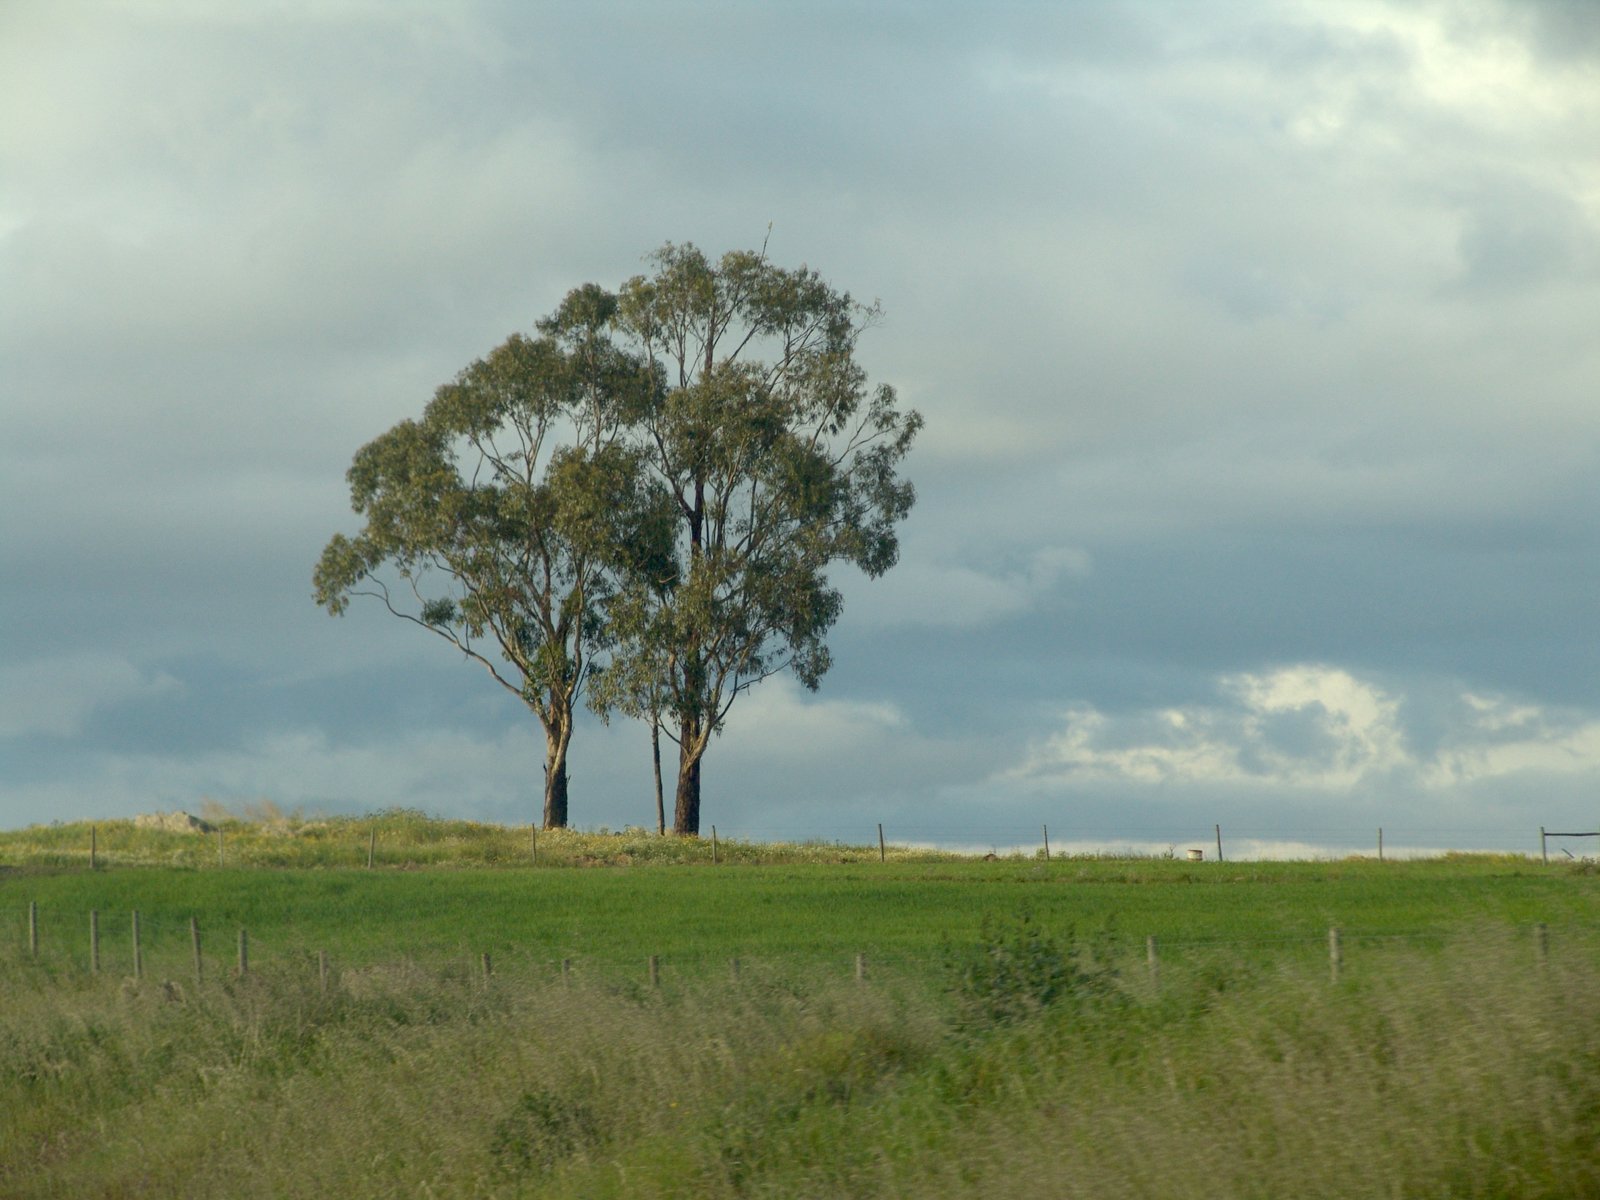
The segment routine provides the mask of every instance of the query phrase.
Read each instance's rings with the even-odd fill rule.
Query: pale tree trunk
[[[545,776],[543,825],[544,829],[562,829],[568,825],[568,789],[567,752],[572,733],[572,723],[569,715],[558,720],[546,731],[547,750]]]

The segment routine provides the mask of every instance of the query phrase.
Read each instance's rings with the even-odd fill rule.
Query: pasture
[[[549,836],[539,866],[522,853],[526,831],[467,833],[408,817],[426,836],[392,836],[370,870],[359,837],[299,842],[330,861],[290,863],[283,834],[226,829],[223,866],[207,839],[138,831],[98,838],[96,870],[76,858],[84,827],[0,834],[0,1193],[9,1196],[1284,1196],[1574,1196],[1600,1191],[1592,1144],[1600,1108],[1600,878],[1587,867],[1481,855],[1412,862],[1233,863],[1020,857],[988,862],[865,848],[721,846],[716,866],[696,847],[627,834]],[[140,912],[142,972],[134,978],[128,918]],[[88,913],[101,929],[99,972],[89,970]],[[194,978],[191,917],[206,944],[202,978]],[[1341,970],[1331,977],[1328,928],[1341,929]],[[249,930],[249,972],[233,960],[239,928]],[[279,864],[251,865],[248,848],[256,837]]]

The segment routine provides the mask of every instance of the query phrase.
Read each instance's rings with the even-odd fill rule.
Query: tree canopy
[[[316,600],[338,615],[355,595],[375,595],[388,610],[451,643],[530,707],[547,735],[544,823],[567,823],[567,752],[582,693],[597,713],[645,717],[679,747],[673,830],[691,836],[700,830],[701,762],[738,696],[761,680],[786,670],[814,690],[831,664],[826,635],[840,616],[843,599],[827,573],[837,563],[879,576],[898,559],[897,525],[913,507],[914,489],[897,472],[923,421],[885,385],[871,386],[855,355],[858,339],[879,315],[806,268],[779,269],[762,252],[730,252],[714,263],[692,245],[666,244],[651,258],[653,272],[630,279],[615,294],[590,283],[573,291],[531,338],[516,334],[439,390],[419,421],[403,421],[358,452],[348,474],[353,509],[366,520],[360,534],[332,538],[315,572]]]

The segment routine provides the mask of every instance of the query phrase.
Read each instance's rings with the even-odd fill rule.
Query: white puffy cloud
[[[1228,674],[1217,680],[1215,702],[1110,714],[1085,704],[1066,711],[1059,729],[1035,746],[1026,760],[1006,776],[1011,781],[1114,780],[1137,783],[1232,784],[1338,792],[1396,782],[1424,789],[1455,788],[1527,772],[1566,775],[1600,771],[1600,721],[1581,715],[1464,691],[1444,718],[1446,727],[1430,749],[1420,751],[1406,728],[1405,697],[1335,666],[1302,663],[1265,672]]]

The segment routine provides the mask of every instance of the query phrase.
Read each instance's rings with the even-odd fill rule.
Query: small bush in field
[[[1081,1003],[1113,993],[1117,975],[1099,947],[1077,942],[1070,928],[1058,934],[1046,930],[1026,910],[1007,923],[985,916],[977,942],[967,947],[946,947],[945,964],[950,989],[957,1004],[955,1024],[967,1030],[1016,1021],[1063,1003]]]
[[[594,1115],[587,1106],[548,1090],[541,1089],[523,1093],[509,1114],[497,1124],[490,1145],[491,1154],[502,1168],[512,1171],[547,1170],[599,1140],[599,1127]]]

